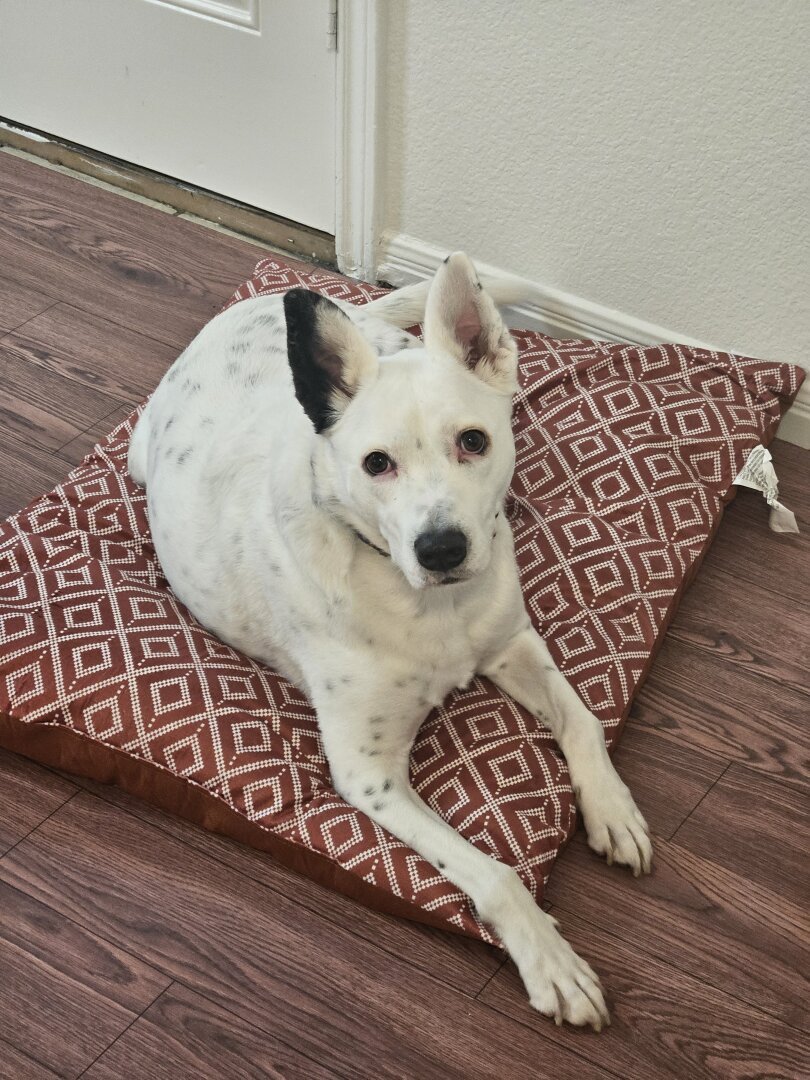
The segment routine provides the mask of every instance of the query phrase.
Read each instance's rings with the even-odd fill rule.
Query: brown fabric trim
[[[263,829],[199,786],[170,772],[159,765],[136,758],[67,727],[29,723],[0,712],[0,746],[47,766],[118,787],[152,806],[246,845],[266,852],[283,865],[323,886],[381,912],[467,936],[465,932],[442,918],[348,872],[327,857]]]

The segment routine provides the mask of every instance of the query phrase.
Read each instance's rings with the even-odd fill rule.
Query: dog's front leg
[[[546,1015],[554,1016],[557,1023],[588,1024],[599,1030],[610,1021],[598,978],[558,932],[556,921],[540,909],[513,869],[493,859],[469,844],[421,800],[409,783],[409,754],[418,723],[399,723],[394,715],[380,715],[356,709],[336,709],[334,699],[327,710],[319,710],[319,721],[335,787],[344,798],[428,860],[472,900],[481,918],[492,926],[519,969],[533,1006]],[[374,700],[392,700],[392,695],[376,696]]]
[[[607,753],[601,724],[584,704],[555,664],[543,639],[530,627],[519,632],[484,668],[484,673],[512,697],[535,715],[550,729],[566,759],[591,848],[607,857],[608,864],[614,861],[630,866],[636,876],[651,870],[652,851],[647,824],[637,808],[629,790],[619,777]]]

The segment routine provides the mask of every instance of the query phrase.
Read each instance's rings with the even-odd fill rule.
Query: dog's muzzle
[[[414,548],[418,562],[425,569],[432,571],[448,571],[461,565],[467,557],[468,546],[466,536],[460,530],[451,528],[425,532],[418,536],[414,544]]]

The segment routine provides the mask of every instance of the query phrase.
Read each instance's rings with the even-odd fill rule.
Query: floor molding
[[[645,345],[667,342],[676,342],[702,348],[719,348],[683,334],[527,279],[519,279],[525,286],[529,300],[505,309],[509,325],[531,328],[559,338],[581,337]],[[432,275],[449,252],[404,234],[387,234],[382,238],[378,274],[378,280],[399,286],[425,279]],[[810,376],[780,426],[778,438],[810,449]],[[485,279],[516,278],[501,269],[475,260],[479,272]]]
[[[203,189],[188,185],[167,176],[62,140],[42,132],[22,128],[0,117],[0,146],[22,151],[49,164],[62,167],[103,182],[125,193],[133,194],[230,230],[245,238],[260,241],[290,255],[332,267],[336,265],[335,240],[332,236]]]

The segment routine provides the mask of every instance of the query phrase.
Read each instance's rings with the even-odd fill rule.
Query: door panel
[[[335,54],[327,44],[329,0],[0,0],[0,116],[186,181],[330,233],[335,231]]]

